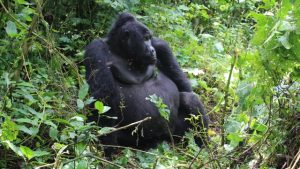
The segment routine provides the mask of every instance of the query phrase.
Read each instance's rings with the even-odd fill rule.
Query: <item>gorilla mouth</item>
[[[157,58],[155,54],[151,55],[151,56],[149,60],[151,64],[155,64],[157,62]]]
[[[155,54],[153,55],[151,56],[153,57],[151,57],[153,61],[157,61],[157,58]]]

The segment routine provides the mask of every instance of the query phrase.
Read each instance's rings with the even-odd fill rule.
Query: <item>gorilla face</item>
[[[156,53],[154,48],[151,44],[152,35],[150,31],[149,31],[147,27],[136,21],[132,22],[129,22],[125,24],[122,28],[122,32],[124,37],[125,37],[123,41],[122,42],[122,47],[125,52],[129,54],[129,58],[133,59],[133,62],[145,65],[154,64],[156,63]]]
[[[151,43],[152,35],[151,31],[144,25],[136,20],[133,16],[127,13],[125,13],[120,15],[108,36],[108,42],[112,48],[112,51],[117,53],[120,56],[130,60],[133,64],[144,67],[147,65],[155,64],[157,59],[156,56],[156,52],[154,48]]]

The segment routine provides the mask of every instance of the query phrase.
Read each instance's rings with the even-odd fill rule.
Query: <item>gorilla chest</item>
[[[178,109],[179,105],[179,92],[177,86],[167,77],[162,73],[158,73],[157,77],[153,77],[142,83],[138,84],[124,84],[117,82],[120,93],[120,107],[125,106],[122,111],[129,117],[133,116],[137,119],[142,119],[146,117],[151,117],[155,120],[161,120],[161,117],[156,106],[146,98],[154,94],[160,97],[163,101],[168,107],[171,112],[171,117],[177,116]],[[129,119],[128,123],[131,120]]]

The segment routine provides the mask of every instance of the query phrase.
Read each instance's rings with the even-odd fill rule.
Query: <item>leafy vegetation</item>
[[[132,0],[128,1],[116,0],[0,0],[0,38],[0,168],[144,168],[300,168],[300,21],[300,0],[207,0],[184,1],[174,0],[159,1],[149,0]],[[191,80],[194,90],[201,98],[212,122],[208,133],[211,139],[206,146],[200,149],[194,144],[193,131],[186,134],[187,146],[183,144],[172,146],[162,142],[155,150],[143,151],[124,147],[109,161],[103,157],[103,146],[98,141],[98,136],[118,130],[114,128],[101,128],[92,123],[86,123],[87,106],[94,101],[88,94],[88,86],[84,80],[83,54],[85,45],[93,39],[103,37],[109,28],[115,15],[122,11],[128,11],[134,14],[153,31],[155,35],[169,42],[179,62]],[[147,98],[157,106],[164,117],[169,113],[162,100],[154,96]],[[109,108],[97,100],[96,107],[100,115],[104,115]],[[190,120],[197,122],[197,116]]]

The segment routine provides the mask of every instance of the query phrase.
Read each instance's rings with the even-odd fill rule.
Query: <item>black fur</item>
[[[86,48],[85,57],[86,76],[90,89],[91,94],[94,98],[102,101],[112,109],[106,115],[100,117],[99,126],[120,127],[143,119],[149,116],[152,119],[139,125],[137,132],[132,134],[135,127],[130,128],[113,133],[102,138],[102,143],[134,147],[142,149],[153,147],[162,140],[170,140],[169,127],[172,134],[182,136],[192,126],[184,119],[190,117],[190,113],[196,115],[202,114],[202,121],[198,123],[200,129],[207,128],[208,122],[202,103],[199,99],[192,91],[191,85],[185,75],[180,68],[170,48],[166,42],[157,38],[152,38],[152,33],[146,26],[139,22],[130,13],[121,13],[105,39],[92,41]],[[145,98],[153,94],[160,96],[171,112],[169,124],[161,117],[155,105]],[[99,115],[95,112],[89,119],[97,121]],[[198,137],[196,139],[197,144],[202,144]],[[116,120],[106,117],[108,116],[119,118]]]

